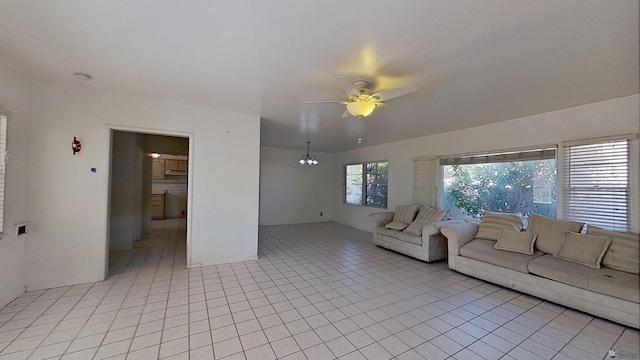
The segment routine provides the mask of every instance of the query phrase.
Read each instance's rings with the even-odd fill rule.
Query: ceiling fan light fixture
[[[355,117],[360,118],[366,117],[370,115],[376,107],[376,103],[371,103],[364,101],[354,101],[356,102],[351,102],[346,105],[347,110],[351,115]]]

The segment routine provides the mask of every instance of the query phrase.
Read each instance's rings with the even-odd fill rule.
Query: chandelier
[[[309,148],[310,142],[308,141],[306,142],[307,146],[307,150],[306,154],[302,156],[298,163],[301,165],[307,165],[309,166],[316,165],[319,163],[317,159],[311,157],[309,153]]]

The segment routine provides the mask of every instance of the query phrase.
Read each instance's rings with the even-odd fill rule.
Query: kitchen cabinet
[[[164,164],[165,170],[178,170],[178,161],[180,160],[167,159],[163,161],[166,163]]]
[[[165,178],[165,164],[163,160],[155,159],[154,158],[152,165],[152,180],[164,180]]]
[[[167,159],[165,160],[164,161],[164,167],[165,171],[185,171],[185,173],[188,169],[188,160],[181,160]]]
[[[153,220],[165,219],[165,193],[159,194],[152,194],[151,201],[151,216]]]
[[[188,169],[188,160],[178,160],[178,170],[181,171],[187,171]]]

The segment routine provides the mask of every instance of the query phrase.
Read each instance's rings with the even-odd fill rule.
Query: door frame
[[[191,269],[191,242],[192,226],[193,182],[194,160],[193,162],[194,146],[194,133],[162,129],[148,128],[110,124],[106,124],[106,130],[108,134],[109,141],[107,189],[106,193],[107,201],[107,210],[106,214],[107,218],[106,235],[104,247],[105,255],[105,265],[101,268],[99,276],[100,281],[106,280],[109,274],[110,217],[111,197],[112,152],[113,150],[113,131],[120,131],[129,132],[138,134],[168,136],[188,138],[189,142],[189,158],[187,174],[187,212],[186,217],[187,221],[186,228],[187,232],[186,241],[186,267]]]

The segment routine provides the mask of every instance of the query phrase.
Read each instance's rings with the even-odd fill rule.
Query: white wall
[[[137,177],[137,155],[138,135],[130,132],[114,131],[112,139],[111,178],[110,184],[109,245],[110,250],[121,250],[132,249],[134,241],[140,238],[136,228],[136,219],[140,220],[141,212],[140,206],[136,206],[136,198],[142,194],[137,191]]]
[[[24,240],[28,235],[17,238],[15,224],[29,220],[27,214],[29,193],[27,187],[29,172],[28,162],[29,156],[30,90],[30,84],[27,78],[14,70],[8,65],[0,63],[0,107],[11,113],[8,122],[8,162],[6,168],[4,214],[4,233],[0,239],[0,309],[21,294],[25,289],[23,277],[23,266],[29,266],[24,260]]]
[[[260,122],[259,117],[213,110],[205,108],[48,83],[34,82],[32,102],[31,152],[38,157],[31,157],[29,182],[32,229],[26,248],[29,265],[25,272],[25,280],[28,290],[99,280],[104,274],[107,228],[107,211],[110,128],[126,129],[159,134],[173,133],[182,136],[191,137],[190,188],[192,192],[190,217],[187,225],[191,266],[208,265],[257,258],[257,248]],[[70,143],[74,135],[84,143],[82,153],[71,156]],[[98,168],[96,173],[89,171],[93,167]]]
[[[311,152],[311,156],[318,158],[319,164],[314,166],[301,166],[297,162],[305,152],[274,148],[262,147],[260,163],[260,225],[273,225],[321,222],[332,220],[333,168],[333,158],[331,154]]]
[[[349,163],[385,159],[389,161],[389,180],[388,211],[393,211],[397,205],[411,203],[413,196],[413,164],[412,159],[416,157],[476,152],[523,147],[555,143],[564,141],[640,132],[640,95],[635,95],[536,115],[483,126],[359,149],[334,154],[334,170],[333,221],[371,232],[371,224],[367,217],[371,213],[385,211],[375,208],[349,205],[343,204],[343,181],[340,170],[344,164]],[[638,182],[638,155],[636,146],[632,155],[632,181]],[[632,195],[632,208],[638,218],[638,193]],[[632,230],[638,231],[637,218]]]

